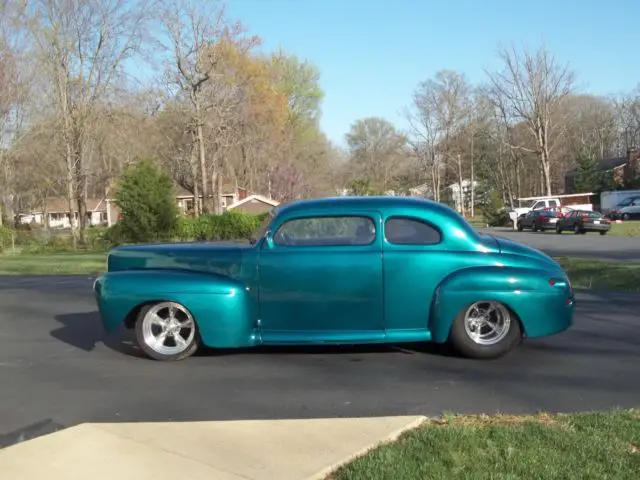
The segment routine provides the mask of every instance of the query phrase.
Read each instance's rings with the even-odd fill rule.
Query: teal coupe
[[[463,356],[475,358],[497,358],[512,350],[526,337],[544,337],[562,332],[572,325],[574,297],[570,281],[560,265],[538,250],[501,238],[478,233],[458,213],[441,203],[410,197],[340,197],[296,201],[276,208],[266,219],[255,238],[243,244],[188,243],[121,246],[109,251],[106,272],[93,285],[104,329],[109,333],[122,325],[133,330],[140,348],[155,360],[181,360],[193,354],[201,346],[224,349],[265,345],[352,344],[448,342]]]

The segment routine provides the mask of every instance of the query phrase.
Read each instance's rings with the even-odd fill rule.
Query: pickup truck
[[[521,198],[517,200],[520,202],[527,202],[522,206],[509,210],[509,217],[513,224],[513,228],[517,229],[517,219],[533,210],[554,209],[562,208],[563,210],[566,208],[574,210],[581,210],[592,211],[594,206],[590,203],[576,203],[574,202],[584,200],[579,197],[587,197],[594,194],[590,193],[582,194],[560,195],[556,197],[537,197]]]

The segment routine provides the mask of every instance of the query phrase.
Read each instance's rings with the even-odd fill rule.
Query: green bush
[[[115,189],[115,202],[121,211],[122,217],[119,224],[121,239],[135,243],[167,240],[173,237],[178,221],[178,211],[173,192],[173,184],[169,175],[161,169],[151,160],[143,160],[126,168]]]
[[[12,229],[4,226],[0,226],[0,252],[12,247],[12,238],[15,238],[16,231]]]
[[[504,208],[500,194],[494,190],[487,195],[486,202],[481,206],[482,213],[486,221],[489,226],[503,226],[508,224],[510,220],[507,210]]]
[[[265,215],[252,215],[235,212],[225,212],[220,215],[207,215],[195,218],[189,217],[180,218],[177,230],[177,236],[180,241],[203,241],[207,240],[218,241],[248,239],[251,235],[255,233]]]

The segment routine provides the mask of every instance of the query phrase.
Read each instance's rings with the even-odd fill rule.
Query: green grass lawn
[[[106,257],[104,253],[55,253],[53,254],[45,253],[32,255],[22,254],[0,254],[0,275],[27,275],[48,274],[52,275],[73,274],[85,274],[89,275],[102,273],[105,269],[105,261]]]
[[[623,236],[640,236],[640,221],[629,221],[621,223],[612,223],[612,227],[608,234],[608,235]]]
[[[478,480],[519,479],[532,478],[566,480],[605,479],[628,480],[640,478],[640,410],[620,411],[553,416],[544,414],[528,417],[502,416],[453,416],[431,421],[403,435],[395,442],[378,447],[327,477],[333,480],[392,480],[459,479]]]
[[[640,291],[640,263],[604,262],[584,258],[568,257],[560,257],[555,259],[564,267],[574,288],[584,288],[596,290],[610,290],[634,292]]]

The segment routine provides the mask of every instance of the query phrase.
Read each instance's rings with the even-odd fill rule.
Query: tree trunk
[[[543,182],[543,186],[547,196],[551,196],[552,192],[550,174],[550,168],[548,154],[544,148],[541,153],[542,178]]]
[[[199,149],[199,161],[200,171],[203,202],[203,213],[206,213],[212,210],[210,202],[208,183],[209,177],[206,166],[206,157],[202,124],[201,111],[199,99],[194,94],[193,97],[196,110],[196,120],[197,124],[196,129],[197,140]]]
[[[474,174],[474,136],[472,136],[471,141],[471,147],[470,170],[471,168],[470,175],[470,180],[471,184],[470,186],[471,190],[470,209],[471,218],[475,218],[475,197]]]
[[[86,205],[87,183],[87,179],[83,172],[83,164],[81,156],[81,152],[76,152],[75,159],[75,167],[76,199],[78,215],[79,239],[81,243],[85,243],[85,234],[87,226],[87,209]]]
[[[460,212],[463,217],[465,216],[464,194],[463,187],[463,177],[462,162],[461,155],[459,154],[457,155],[458,171],[459,195],[460,205]]]

